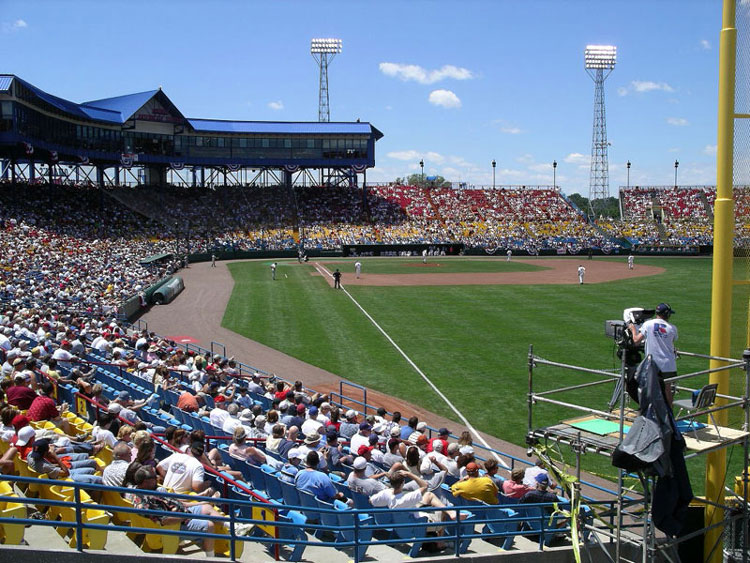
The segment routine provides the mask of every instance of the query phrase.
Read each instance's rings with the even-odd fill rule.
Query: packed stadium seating
[[[626,220],[600,220],[592,225],[563,195],[551,189],[429,189],[411,186],[371,186],[364,201],[360,190],[343,187],[263,188],[230,187],[213,189],[124,187],[100,190],[89,185],[14,185],[0,183],[0,240],[5,251],[0,257],[0,355],[6,391],[16,374],[27,374],[35,390],[48,378],[54,379],[57,400],[73,404],[78,415],[64,413],[73,441],[98,430],[96,423],[122,393],[144,402],[135,419],[118,416],[119,424],[155,432],[157,461],[173,453],[179,445],[160,442],[157,429],[203,430],[210,455],[204,460],[207,479],[226,502],[237,503],[225,517],[254,518],[253,507],[260,504],[273,511],[282,541],[291,541],[293,561],[300,558],[310,537],[303,529],[315,520],[336,531],[333,541],[345,550],[352,548],[354,521],[360,532],[358,557],[364,557],[373,532],[388,529],[415,554],[425,540],[422,520],[393,520],[344,480],[356,455],[343,440],[342,453],[351,457],[331,474],[334,488],[364,513],[352,513],[347,506],[310,499],[283,478],[286,457],[265,446],[274,426],[264,419],[274,417],[284,402],[303,404],[306,412],[331,400],[304,388],[282,399],[278,389],[248,365],[230,365],[228,358],[214,357],[194,347],[191,351],[122,323],[117,315],[119,303],[181,266],[176,260],[141,266],[140,259],[181,248],[211,252],[222,249],[271,250],[294,249],[302,241],[307,248],[336,249],[345,244],[392,244],[461,242],[468,248],[476,247],[577,252],[589,247],[610,248],[615,244],[688,246],[712,244],[711,216],[716,192],[709,188],[636,188],[622,191]],[[24,521],[23,495],[49,501],[71,501],[75,490],[86,505],[79,519],[92,524],[113,523],[153,531],[131,535],[141,549],[175,552],[178,542],[150,518],[134,516],[120,490],[89,486],[89,493],[69,481],[64,485],[36,473],[18,456],[10,464],[26,481],[13,486],[0,480],[0,516]],[[246,386],[251,375],[258,375],[260,386],[247,393],[252,417],[263,424],[248,425],[248,434],[266,459],[262,464],[234,458],[226,447],[233,433],[212,423],[210,415],[222,395],[232,402],[231,383]],[[40,503],[35,508],[57,522],[57,532],[72,547],[80,540],[89,550],[106,546],[108,532],[91,527],[79,536],[71,524],[79,515],[64,503],[49,507]],[[485,534],[499,534],[509,548],[521,516],[515,509],[492,510],[489,523],[479,519]],[[750,206],[750,187],[734,191],[737,242],[750,240],[747,217]],[[89,376],[73,372],[63,353],[57,367],[50,361],[66,340],[79,346],[77,369],[94,368]],[[355,414],[356,420],[378,428],[379,448],[389,439],[387,418]],[[8,545],[22,542],[24,527],[11,521],[0,525],[0,535]],[[199,413],[179,408],[182,393],[199,392],[205,408]],[[470,520],[446,531],[466,537],[458,548],[462,552],[470,546],[467,533],[481,527]],[[100,469],[112,462],[112,447],[104,447],[94,456]],[[63,432],[48,422],[30,422],[37,432]],[[442,499],[463,506],[447,487],[437,487]],[[218,539],[216,553],[243,549]],[[269,536],[256,526],[251,537],[266,542]],[[0,439],[0,454],[7,453],[11,444]],[[103,499],[109,510],[97,508],[94,497]],[[17,358],[28,360],[19,368]]]

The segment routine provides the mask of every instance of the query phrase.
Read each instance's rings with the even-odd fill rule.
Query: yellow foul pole
[[[730,357],[734,212],[733,207],[733,139],[734,135],[736,38],[735,18],[736,0],[723,0],[722,29],[720,35],[720,53],[717,154],[717,191],[714,212],[714,231],[712,291],[711,342],[710,354],[714,356]],[[708,500],[719,504],[723,503],[724,495],[723,488],[726,469],[726,450],[723,449],[706,455],[706,482],[705,493]],[[708,531],[705,538],[704,560],[708,563],[720,563],[722,559],[721,537],[722,527]],[[710,382],[717,383],[719,394],[729,394],[729,372],[711,373]],[[707,505],[705,519],[707,526],[722,522],[723,510]],[[727,425],[727,410],[715,413],[718,425]],[[720,367],[724,363],[713,360],[709,363],[711,368]]]

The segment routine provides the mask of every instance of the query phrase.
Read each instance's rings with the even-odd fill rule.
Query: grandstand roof
[[[135,116],[147,104],[153,100],[166,109],[176,121],[187,121],[193,129],[200,132],[252,134],[257,133],[282,134],[370,134],[379,140],[384,134],[366,122],[283,122],[238,121],[186,118],[161,89],[89,101],[78,104],[50,94],[11,74],[0,74],[0,91],[10,91],[14,79],[26,87],[30,92],[42,101],[75,118],[100,121],[118,124],[124,124]]]
[[[250,121],[231,121],[204,119],[187,119],[191,126],[198,131],[229,133],[274,133],[283,134],[287,133],[308,134],[336,133],[365,134],[373,133],[378,140],[384,135],[368,123],[358,122],[272,122]]]

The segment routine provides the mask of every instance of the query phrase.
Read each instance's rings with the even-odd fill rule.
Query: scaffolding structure
[[[744,394],[740,397],[718,394],[715,404],[694,411],[685,416],[674,418],[677,422],[709,416],[711,424],[706,424],[698,431],[695,426],[683,435],[688,445],[685,460],[734,446],[743,446],[742,478],[738,478],[733,489],[721,484],[732,497],[722,505],[705,498],[695,497],[694,502],[722,510],[726,515],[721,523],[693,530],[678,537],[661,536],[654,526],[651,500],[656,478],[639,472],[640,491],[626,488],[625,481],[629,474],[619,469],[615,501],[608,499],[601,502],[609,504],[612,524],[608,527],[588,522],[586,527],[612,563],[649,563],[662,560],[676,563],[681,560],[677,550],[679,545],[695,538],[703,538],[708,530],[724,528],[724,561],[748,563],[750,544],[748,537],[750,513],[747,501],[749,489],[748,465],[750,442],[750,350],[745,350],[742,360],[679,351],[677,355],[723,362],[724,366],[694,372],[665,379],[665,385],[673,384],[677,390],[693,393],[699,390],[682,385],[684,380],[739,368],[744,371]],[[580,482],[582,454],[590,453],[611,458],[638,412],[629,409],[625,382],[628,368],[624,352],[619,373],[556,362],[535,356],[530,345],[528,356],[528,428],[526,440],[530,446],[568,446],[575,457],[575,474]],[[553,367],[599,378],[592,381],[540,391],[534,390],[534,370],[541,367]],[[605,410],[554,398],[558,394],[611,384],[615,387],[612,403],[618,406]],[[534,427],[534,410],[539,403],[570,409],[584,415],[549,426]],[[712,413],[736,411],[743,410],[741,428],[718,427],[713,420]],[[587,431],[585,421],[607,421],[618,428],[606,434]],[[606,542],[615,544],[611,550],[604,547]],[[596,505],[596,499],[586,502]],[[713,552],[723,546],[714,546]]]

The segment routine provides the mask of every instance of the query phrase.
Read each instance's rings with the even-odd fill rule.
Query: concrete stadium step
[[[522,536],[516,536],[513,549],[506,551],[500,548],[501,540],[473,540],[468,551],[462,558],[475,556],[510,555],[525,553],[531,555],[539,553],[538,544]],[[75,552],[61,536],[51,526],[35,525],[26,529],[24,537],[29,551],[64,551]],[[155,554],[145,554],[124,532],[109,530],[105,550],[84,550],[92,554],[141,557]],[[319,541],[308,534],[308,540],[312,543],[304,550],[303,561],[325,561],[329,563],[350,563],[352,559],[351,550],[343,551],[334,548],[321,546]],[[376,543],[368,548],[365,559],[371,561],[409,561],[407,545],[388,545],[381,543]],[[274,561],[273,553],[260,542],[246,541],[240,561],[247,562]],[[205,559],[203,550],[197,544],[186,544],[175,556],[158,556],[197,559]],[[417,558],[426,561],[435,558],[444,559],[452,556],[452,547],[440,552],[427,552],[423,548]],[[544,552],[571,551],[569,542],[562,542],[560,545],[544,549]],[[281,549],[282,561],[290,550],[282,545]]]

